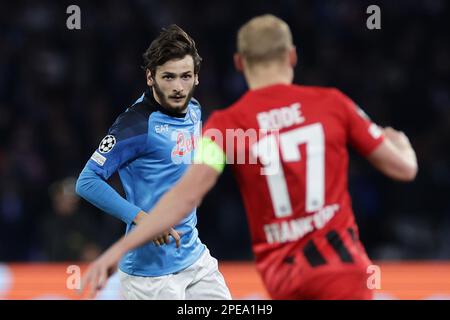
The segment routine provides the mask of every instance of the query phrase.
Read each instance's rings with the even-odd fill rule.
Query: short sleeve
[[[371,120],[363,110],[348,97],[338,90],[335,90],[339,104],[341,104],[345,110],[347,122],[347,135],[350,145],[354,148],[363,156],[367,156],[378,146],[383,142],[384,138],[381,128],[373,122]]]

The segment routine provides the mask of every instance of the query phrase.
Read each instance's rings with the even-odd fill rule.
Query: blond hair
[[[237,49],[239,54],[246,60],[249,65],[253,65],[256,63],[265,63],[277,60],[282,60],[286,52],[293,47],[292,36],[289,26],[282,20],[273,15],[267,14],[266,15],[258,16],[250,20],[239,29],[237,39]]]

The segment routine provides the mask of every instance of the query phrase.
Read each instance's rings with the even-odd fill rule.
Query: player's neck
[[[245,70],[244,74],[250,90],[260,89],[261,88],[266,87],[277,84],[292,84],[293,80],[293,68],[289,66],[276,64],[266,65],[263,67],[254,67],[250,69]]]

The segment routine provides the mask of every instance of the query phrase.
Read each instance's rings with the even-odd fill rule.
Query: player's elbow
[[[418,172],[418,167],[417,163],[413,163],[406,166],[406,168],[404,170],[403,181],[408,182],[414,181],[416,177]]]
[[[412,163],[405,164],[400,168],[399,168],[393,172],[393,176],[392,177],[397,180],[405,182],[409,182],[414,181],[417,175],[418,171],[418,166],[416,162]]]
[[[376,168],[387,176],[393,179],[406,182],[413,181],[417,175],[418,169],[417,160],[415,154],[412,152],[402,152],[397,149],[387,140],[370,155],[368,157],[369,162]]]
[[[75,192],[81,197],[85,199],[89,197],[90,190],[92,189],[93,185],[93,177],[92,173],[88,170],[84,169],[81,173],[76,182],[75,188]]]
[[[76,181],[75,190],[76,194],[80,196],[81,197],[85,198],[86,193],[86,189],[87,179],[81,175],[80,176]]]

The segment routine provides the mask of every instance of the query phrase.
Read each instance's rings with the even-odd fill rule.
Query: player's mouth
[[[172,97],[168,97],[175,102],[183,102],[186,97],[187,96],[170,96]]]

